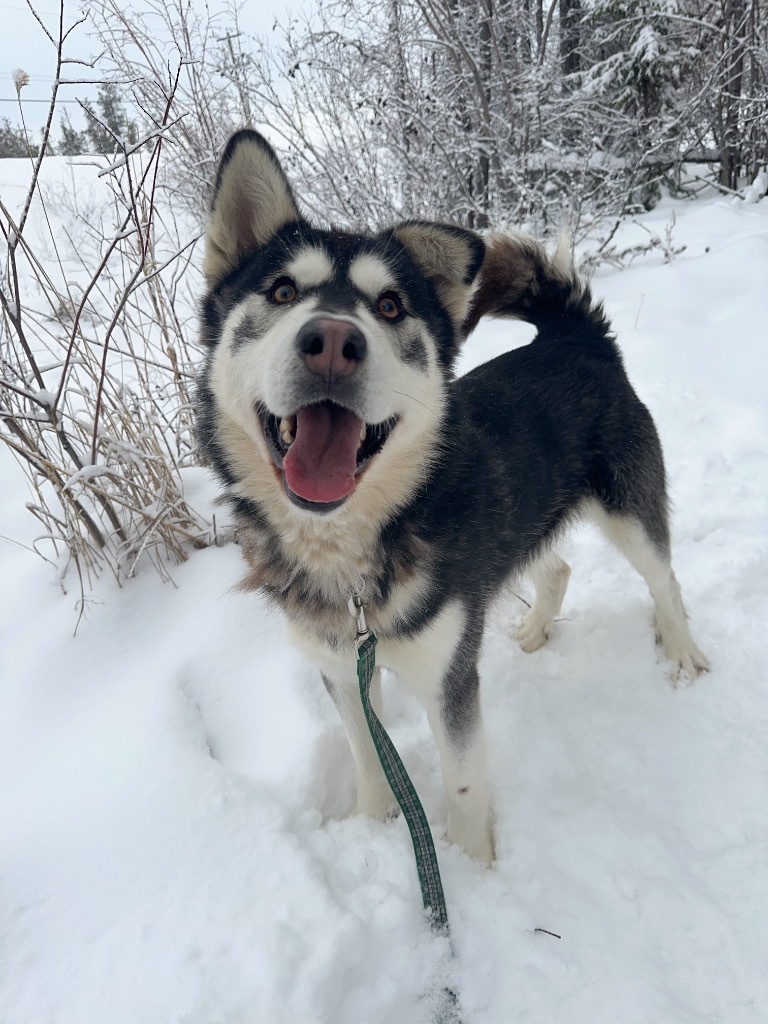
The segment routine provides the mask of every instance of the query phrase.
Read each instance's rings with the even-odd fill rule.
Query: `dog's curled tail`
[[[486,254],[465,326],[468,335],[483,316],[514,318],[529,322],[540,328],[548,323],[566,320],[588,322],[606,332],[609,328],[601,304],[594,302],[588,285],[577,274],[571,258],[569,237],[563,237],[554,254],[550,256],[542,245],[523,233],[509,232],[492,236],[487,240]]]

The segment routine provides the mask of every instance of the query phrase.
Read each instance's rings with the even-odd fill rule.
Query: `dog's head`
[[[297,507],[312,513],[326,513],[342,506],[366,480],[378,481],[380,489],[398,489],[394,480],[409,454],[419,458],[421,441],[428,442],[438,428],[444,411],[444,386],[457,350],[485,246],[471,231],[438,223],[410,221],[371,236],[316,228],[301,216],[293,192],[273,150],[257,132],[242,131],[231,137],[220,162],[205,243],[204,273],[209,288],[203,305],[204,339],[212,348],[204,384],[215,421],[209,432],[219,455],[220,470],[232,485],[251,477],[263,491],[265,476],[250,464],[256,457],[269,467],[269,487],[279,491],[284,514]]]

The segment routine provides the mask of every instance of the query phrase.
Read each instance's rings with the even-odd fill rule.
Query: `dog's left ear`
[[[301,219],[292,190],[273,149],[258,132],[243,129],[231,137],[222,155],[218,169],[212,206],[205,239],[204,275],[212,288],[247,255],[264,245],[285,225]]]
[[[462,325],[467,315],[476,277],[482,264],[485,252],[485,245],[481,238],[473,232],[456,226],[433,222],[409,221],[395,228],[392,233],[403,244],[418,267],[434,283],[440,299],[457,326]]]

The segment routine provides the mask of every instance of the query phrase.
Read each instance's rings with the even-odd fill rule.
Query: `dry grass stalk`
[[[54,200],[39,187],[44,156],[30,162],[30,179],[19,217],[0,202],[0,232],[6,245],[5,265],[0,283],[0,435],[26,473],[33,497],[28,506],[45,529],[35,546],[43,554],[46,539],[63,573],[73,563],[84,592],[106,566],[120,580],[133,574],[139,561],[146,558],[166,577],[169,563],[185,560],[190,545],[208,544],[210,527],[184,500],[179,470],[195,460],[190,392],[193,358],[185,342],[178,301],[181,281],[194,248],[170,215],[162,215],[157,205],[157,184],[168,129],[172,126],[178,72],[169,76],[166,103],[138,145],[123,144],[101,173],[111,192],[111,204],[98,224],[92,210],[80,211],[77,191]],[[62,4],[58,39],[47,34],[57,51],[57,76],[42,151],[53,119],[67,35]],[[36,205],[42,212],[53,260],[46,259],[40,243],[32,242],[29,215]],[[53,212],[68,204],[74,233],[52,227]],[[64,250],[76,255],[81,267],[75,275],[64,266]]]

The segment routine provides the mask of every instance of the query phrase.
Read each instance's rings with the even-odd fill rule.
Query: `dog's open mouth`
[[[300,507],[318,512],[328,512],[340,506],[354,490],[359,477],[375,455],[380,451],[396,425],[396,418],[374,425],[367,424],[351,411],[328,400],[303,407],[291,416],[278,418],[262,407],[258,410],[265,438],[274,463],[281,473],[285,490],[291,500]]]

